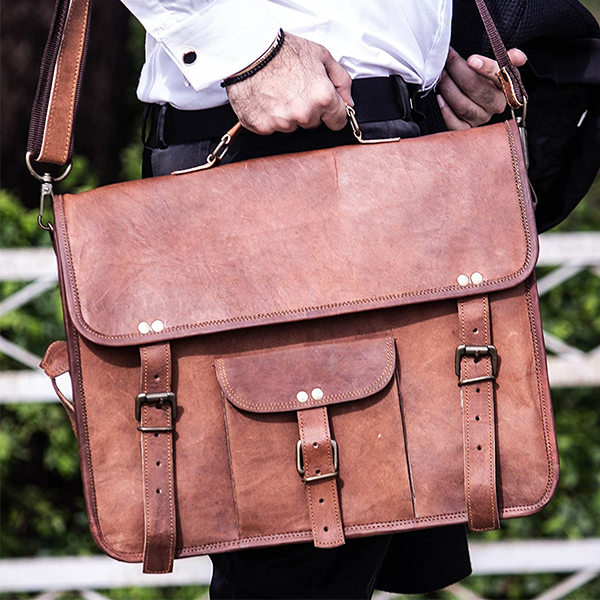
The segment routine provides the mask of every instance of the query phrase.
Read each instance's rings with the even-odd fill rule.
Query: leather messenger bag
[[[501,519],[533,514],[549,502],[558,482],[558,461],[534,271],[538,244],[519,119],[463,132],[450,132],[384,144],[361,144],[258,159],[149,180],[127,182],[77,194],[53,196],[54,225],[48,224],[57,256],[67,341],[52,344],[42,365],[51,378],[70,370],[74,401],[61,396],[78,439],[87,510],[94,538],[105,552],[122,561],[143,562],[145,572],[169,572],[174,558],[309,541],[322,549],[343,545],[347,539],[461,522],[478,531],[499,528]],[[60,0],[46,51],[30,135],[28,162],[68,165],[72,147],[71,132],[89,20],[89,0]],[[515,110],[521,110],[527,99],[482,0],[477,0],[495,51],[508,101]],[[215,165],[231,140],[228,134],[206,163]],[[52,176],[39,174],[43,196],[52,196]]]

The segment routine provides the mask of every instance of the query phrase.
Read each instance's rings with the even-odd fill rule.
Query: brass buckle
[[[305,483],[336,477],[338,474],[339,461],[338,456],[338,449],[337,442],[333,439],[331,440],[334,468],[334,472],[330,473],[322,474],[311,477],[305,477],[305,472],[302,453],[302,441],[298,440],[296,448],[296,467],[300,476]]]
[[[176,395],[172,392],[160,392],[156,393],[141,393],[136,396],[135,412],[136,420],[141,423],[141,410],[143,404],[155,404],[160,409],[164,403],[169,403],[171,410],[171,426],[167,427],[146,427],[138,426],[138,431],[149,433],[173,432],[177,407]]]
[[[456,350],[455,359],[455,371],[458,378],[458,385],[461,386],[472,383],[488,381],[495,381],[497,374],[498,356],[496,347],[492,345],[479,346],[459,345]],[[473,356],[476,363],[484,356],[489,356],[491,359],[492,374],[489,375],[465,380],[461,379],[461,361],[464,356]]]

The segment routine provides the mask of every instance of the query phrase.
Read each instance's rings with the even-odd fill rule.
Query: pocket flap
[[[243,410],[260,413],[296,410],[345,402],[367,397],[376,393],[385,387],[391,379],[395,368],[395,345],[392,337],[354,339],[329,343],[319,343],[235,356],[217,358],[215,362],[217,377],[224,394],[232,404]]]

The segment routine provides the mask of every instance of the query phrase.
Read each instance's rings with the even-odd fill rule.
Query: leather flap
[[[208,333],[488,293],[516,286],[532,273],[538,252],[533,211],[517,128],[514,122],[369,146],[358,145],[251,160],[184,175],[129,182],[55,199],[56,243],[67,308],[77,331],[95,343],[118,346],[143,344]]]
[[[330,343],[318,343],[220,358],[215,361],[216,374],[223,392],[231,403],[243,410],[260,413],[299,410],[350,401],[370,396],[381,390],[389,383],[395,368],[395,346],[393,337],[381,338],[362,338]]]

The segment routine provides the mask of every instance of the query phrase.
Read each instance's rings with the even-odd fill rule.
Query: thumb
[[[528,59],[524,52],[518,49],[514,48],[508,51],[509,58],[514,66],[519,67],[523,66],[527,61]]]
[[[355,106],[351,94],[351,89],[352,79],[346,70],[327,52],[323,60],[323,64],[329,78],[346,105]]]

